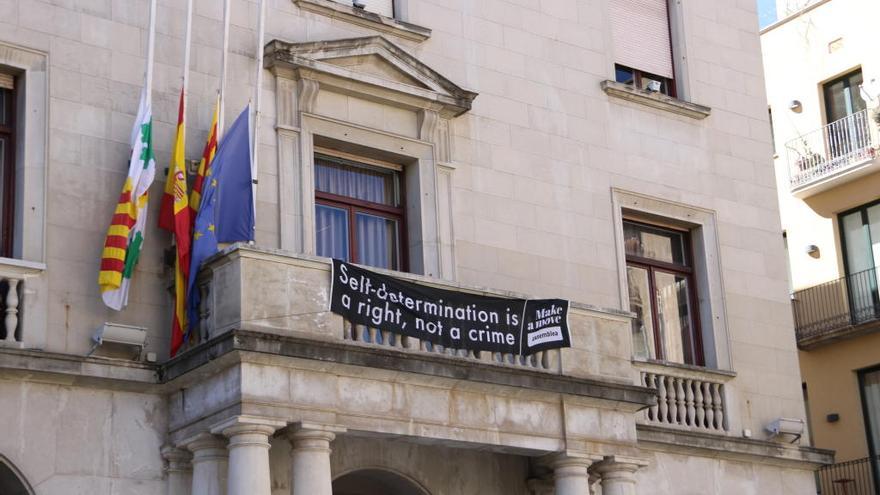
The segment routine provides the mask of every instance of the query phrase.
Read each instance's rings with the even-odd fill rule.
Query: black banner
[[[525,355],[550,348],[571,347],[568,324],[569,301],[558,299],[513,299],[476,295],[430,287],[393,278],[334,259],[331,280],[331,311],[354,323],[424,340],[444,347]]]

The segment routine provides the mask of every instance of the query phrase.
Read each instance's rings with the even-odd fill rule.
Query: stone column
[[[191,495],[226,495],[226,485],[228,458],[225,439],[209,433],[203,433],[185,442],[187,447],[193,454],[192,464],[193,468]]]
[[[616,456],[608,456],[595,467],[595,472],[601,476],[602,495],[637,495],[636,482],[634,474],[638,469],[647,464],[643,461],[634,459],[621,458]]]
[[[585,495],[589,494],[589,477],[588,470],[593,461],[590,457],[583,457],[568,455],[560,455],[553,458],[551,465],[554,471],[555,495]]]
[[[213,433],[221,433],[229,439],[228,445],[229,457],[227,484],[227,495],[271,495],[271,480],[269,462],[269,436],[286,423],[268,419],[246,416],[237,416],[211,429]]]
[[[332,479],[330,459],[331,450],[330,445],[337,433],[345,432],[345,429],[326,425],[306,424],[291,425],[288,435],[292,445],[291,482],[291,495],[332,495]]]
[[[192,456],[189,452],[169,445],[164,445],[161,450],[161,454],[167,463],[166,471],[167,475],[167,495],[188,495],[190,486],[192,473],[190,461]]]

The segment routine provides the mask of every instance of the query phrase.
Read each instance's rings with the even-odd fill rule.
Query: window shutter
[[[388,17],[394,17],[393,6],[393,0],[359,0],[366,6],[364,10],[382,15]],[[352,0],[334,0],[340,3],[348,5],[353,5]]]
[[[610,0],[610,15],[615,63],[645,72],[668,78],[673,78],[673,68],[667,4],[666,0]]]
[[[14,88],[14,77],[10,74],[0,72],[0,89],[4,89],[13,90]]]

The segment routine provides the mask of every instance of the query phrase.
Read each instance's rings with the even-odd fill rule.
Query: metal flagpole
[[[263,69],[265,26],[265,0],[260,0],[259,9],[257,50],[256,59],[257,71],[255,93],[254,115],[252,145],[252,161],[251,166],[253,206],[254,210],[254,224],[256,227],[256,205],[258,177],[258,169],[259,133],[261,117],[261,99],[263,75]]]
[[[187,94],[189,77],[191,42],[191,36],[193,12],[193,0],[187,0],[187,12],[185,38],[185,46],[183,67],[182,90],[184,123],[186,120]],[[185,123],[184,125],[184,134],[185,132]]]
[[[217,142],[219,143],[224,127],[225,111],[224,113],[227,69],[228,65],[228,53],[231,7],[231,0],[224,0],[224,21],[222,51],[219,102],[219,106],[217,132]]]
[[[148,39],[147,62],[145,86],[145,96],[148,107],[151,107],[152,96],[151,98],[153,74],[154,60],[156,22],[157,0],[151,0],[150,7],[149,30]]]

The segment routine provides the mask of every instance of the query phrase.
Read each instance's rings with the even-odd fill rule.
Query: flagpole
[[[261,117],[261,95],[262,91],[264,48],[263,49],[265,34],[265,0],[260,0],[259,9],[257,50],[256,59],[257,71],[255,92],[254,119],[252,146],[252,153],[251,172],[253,193],[254,215],[254,223],[256,226],[256,211],[258,175],[258,169],[259,133]]]
[[[224,128],[225,112],[224,113],[225,103],[226,80],[228,63],[228,50],[229,40],[231,0],[224,0],[224,21],[221,65],[219,107],[217,134],[218,144]]]
[[[150,5],[150,11],[148,39],[147,60],[147,64],[145,80],[145,99],[147,103],[147,107],[151,107],[151,100],[154,59],[156,23],[157,0],[151,0]]]
[[[183,68],[182,87],[183,109],[184,123],[186,120],[187,93],[188,88],[190,61],[192,21],[193,17],[193,0],[187,0],[187,13],[186,20],[185,43]]]

